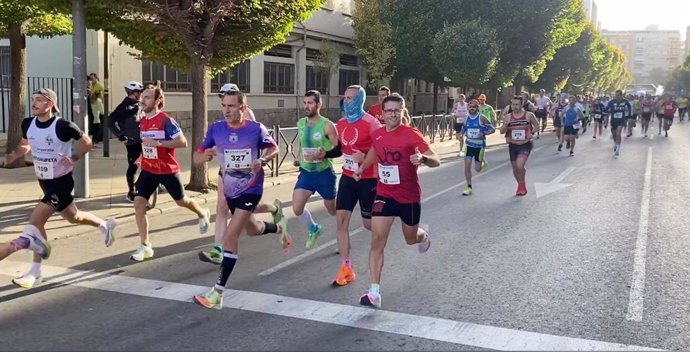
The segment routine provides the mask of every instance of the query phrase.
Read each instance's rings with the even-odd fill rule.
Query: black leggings
[[[134,162],[140,157],[142,150],[141,144],[135,144],[131,145],[126,145],[127,153],[128,168],[126,174],[126,179],[128,187],[130,193],[134,193],[134,177],[138,168],[137,164]]]

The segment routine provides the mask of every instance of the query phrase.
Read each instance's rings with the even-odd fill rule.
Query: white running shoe
[[[149,244],[148,246],[144,245],[140,245],[140,246],[130,257],[131,260],[138,261],[144,261],[144,260],[152,258],[154,255],[154,250],[153,250],[151,245]]]
[[[204,216],[200,218],[199,219],[199,231],[201,235],[206,234],[210,225],[210,218],[211,214],[210,210],[208,208],[204,209]]]
[[[20,237],[28,240],[29,242],[27,249],[39,255],[44,260],[49,258],[51,253],[51,246],[43,237],[40,232],[38,228],[32,225],[26,225],[23,232]]]
[[[424,230],[426,234],[422,242],[421,242],[417,244],[417,248],[419,253],[422,254],[426,253],[429,249],[431,244],[431,242],[429,238],[429,226],[426,224],[422,224],[421,223],[420,228]]]
[[[25,288],[31,288],[38,284],[42,283],[42,277],[29,272],[29,273],[23,275],[19,277],[12,280],[12,283],[20,287]]]
[[[106,247],[109,247],[114,243],[115,239],[114,232],[115,228],[117,225],[114,218],[109,218],[105,220],[104,226],[99,226],[99,228],[103,232],[105,236],[104,241]]]

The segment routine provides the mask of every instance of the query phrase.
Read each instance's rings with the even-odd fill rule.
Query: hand
[[[509,114],[505,114],[503,119],[503,123],[506,124],[510,123],[510,116]]]
[[[161,145],[160,141],[154,139],[148,138],[144,138],[143,140],[142,138],[142,143],[144,146],[151,147],[157,147]]]
[[[358,164],[361,164],[364,160],[366,155],[362,152],[358,150],[354,150],[354,152],[352,156],[354,162]]]
[[[6,166],[11,164],[15,162],[16,161],[18,157],[16,151],[12,151],[12,152],[6,155],[5,157],[5,161],[4,165]]]
[[[263,169],[262,161],[259,159],[255,159],[250,166],[251,170],[256,173],[257,173]]]
[[[423,154],[420,152],[418,147],[415,147],[415,154],[411,155],[410,158],[410,162],[414,165],[416,166],[421,165],[424,158]]]
[[[217,154],[216,150],[212,148],[208,149],[205,149],[203,153],[206,158],[206,161],[211,161]]]
[[[353,178],[356,182],[357,181],[361,180],[361,178],[363,171],[360,166],[360,168],[353,172]]]
[[[124,142],[126,142],[130,139],[124,135],[122,135],[118,137],[118,140]]]
[[[73,167],[75,162],[72,160],[71,156],[66,156],[62,154],[59,154],[59,156],[58,163],[67,167]]]

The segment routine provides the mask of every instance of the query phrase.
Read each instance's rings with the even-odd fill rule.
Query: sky
[[[647,25],[658,24],[660,30],[680,30],[682,40],[685,40],[687,26],[690,26],[690,0],[594,0],[598,7],[598,21],[601,21],[601,29],[614,30],[644,30]]]

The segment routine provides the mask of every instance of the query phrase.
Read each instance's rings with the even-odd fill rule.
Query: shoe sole
[[[320,236],[323,229],[321,226],[314,234],[314,239],[312,244],[310,246],[310,242],[309,239],[305,245],[305,248],[310,250],[317,246],[316,245],[318,240],[318,239]]]
[[[21,288],[29,289],[35,287],[33,286],[39,285],[42,281],[42,277],[38,276],[40,277],[37,277],[33,284],[29,285],[27,284],[23,284],[16,281],[18,279],[12,279],[12,283],[17,286]]]
[[[152,259],[154,257],[152,253],[152,255],[148,257],[144,257],[142,260],[138,260],[134,258],[132,257],[134,256],[129,256],[130,260],[137,262],[141,262]]]
[[[110,233],[106,234],[105,245],[106,247],[110,247],[115,241],[114,231],[117,225],[117,223],[112,219],[107,219],[106,221],[109,225],[109,232]]]
[[[355,278],[350,279],[346,279],[346,282],[344,284],[340,284],[335,280],[333,280],[332,285],[332,286],[336,287],[340,287],[348,285],[350,283],[355,281]]]
[[[373,304],[368,298],[366,295],[360,298],[360,305],[365,306],[377,308],[380,308],[381,306],[380,304],[378,305]]]
[[[209,309],[213,309],[220,310],[222,309],[222,305],[221,304],[217,304],[213,306],[209,306],[203,303],[197,298],[199,296],[194,296],[192,301],[202,307]]]
[[[200,251],[198,254],[200,261],[210,263],[216,265],[220,265],[221,263],[214,262],[214,261],[209,258],[205,255],[204,255],[203,251]]]
[[[210,220],[211,214],[210,209],[205,209],[205,216],[201,219],[206,220],[206,224],[205,228],[199,227],[199,233],[202,235],[207,233],[210,226]]]

